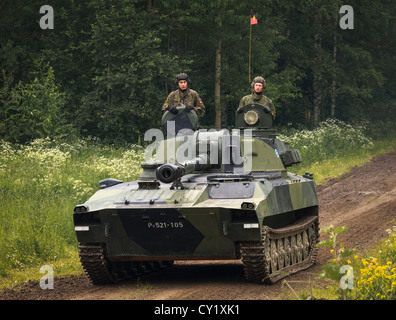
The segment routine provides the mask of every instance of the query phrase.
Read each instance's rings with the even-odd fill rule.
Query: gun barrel
[[[197,171],[204,170],[210,166],[209,162],[209,158],[206,153],[199,156],[190,160],[187,160],[179,164],[165,164],[157,168],[156,175],[157,179],[164,183],[170,183],[181,178],[182,176],[193,172],[193,171]]]

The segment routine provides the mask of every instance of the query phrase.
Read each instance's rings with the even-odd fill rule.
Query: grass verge
[[[309,164],[305,166],[304,163],[300,164],[296,172],[296,173],[301,175],[305,173],[305,171],[313,172],[315,181],[317,185],[323,184],[326,180],[337,177],[349,171],[356,166],[362,166],[376,156],[392,152],[396,152],[396,134],[393,135],[378,141],[375,141],[371,147],[358,149],[354,153],[348,154],[342,157],[337,157]],[[291,171],[293,171],[292,167]]]
[[[0,143],[0,202],[3,206],[0,219],[0,287],[8,287],[28,280],[41,278],[39,271],[42,265],[53,265],[55,276],[83,273],[78,257],[77,247],[72,218],[73,206],[84,202],[96,190],[101,179],[111,177],[131,182],[139,177],[141,170],[140,164],[143,160],[143,148],[138,146],[113,147],[100,145],[94,141],[78,141],[71,144],[60,143],[49,139],[39,139],[26,146],[10,144],[4,141]],[[306,171],[314,172],[316,184],[320,184],[331,178],[341,175],[355,166],[362,165],[376,155],[396,151],[396,133],[391,133],[387,137],[374,142],[366,137],[361,130],[335,122],[330,122],[315,131],[311,132],[295,132],[290,135],[292,148],[300,149],[304,162],[290,170],[302,174]],[[335,143],[342,139],[342,145]]]

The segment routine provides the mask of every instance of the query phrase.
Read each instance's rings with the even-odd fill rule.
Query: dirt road
[[[272,286],[248,283],[244,281],[241,261],[189,261],[187,262],[175,262],[174,266],[162,272],[135,280],[107,286],[92,286],[85,276],[76,276],[60,279],[54,278],[54,290],[42,290],[37,282],[29,282],[13,290],[6,290],[0,294],[0,299],[59,300],[169,300],[265,300],[285,298],[285,286],[280,282]],[[389,153],[375,158],[363,166],[354,168],[348,173],[318,186],[320,226],[325,228],[331,224],[336,226],[347,225],[349,230],[340,236],[340,240],[347,248],[354,248],[361,252],[374,245],[382,238],[387,235],[386,229],[396,224],[396,153]],[[295,290],[308,286],[310,281],[316,283],[321,283],[317,278],[321,265],[325,264],[330,257],[327,248],[320,248],[316,265],[307,270],[287,278],[288,283],[292,285]]]

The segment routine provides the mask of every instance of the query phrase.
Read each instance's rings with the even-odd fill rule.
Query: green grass
[[[341,175],[351,170],[355,166],[360,166],[366,163],[375,156],[391,152],[396,152],[396,135],[391,135],[391,136],[375,142],[369,147],[364,147],[342,157],[335,157],[317,162],[305,164],[304,161],[295,172],[293,167],[291,171],[301,175],[308,171],[314,173],[314,179],[317,184],[322,184],[327,180]]]
[[[349,264],[353,269],[353,288],[343,291],[340,288],[339,280],[323,279],[320,284],[313,285],[313,279],[308,283],[306,289],[296,292],[291,285],[284,293],[285,299],[298,299],[302,300],[309,299],[342,300],[396,300],[396,225],[392,229],[386,230],[388,233],[388,237],[384,238],[377,246],[368,250],[361,255],[354,254],[343,261],[329,261],[330,266],[332,263],[337,271],[341,265]]]
[[[347,172],[354,166],[358,166],[362,165],[378,154],[396,151],[396,134],[393,123],[389,122],[379,122],[369,124],[365,122],[358,123],[351,125],[335,119],[329,119],[319,124],[319,127],[313,130],[288,128],[280,130],[279,138],[290,143],[290,148],[300,150],[303,160],[303,162],[290,168],[290,171],[301,174],[307,171],[314,173],[314,178],[317,184],[321,184],[327,179],[335,177]]]
[[[98,181],[108,177],[114,177],[128,181],[138,179],[141,169],[140,164],[143,160],[142,148],[137,146],[127,146],[120,148],[103,146],[91,141],[81,141],[71,144],[60,143],[46,139],[38,139],[28,146],[12,145],[5,142],[0,143],[0,201],[2,208],[0,219],[0,286],[26,279],[39,270],[42,265],[50,264],[54,266],[55,276],[82,271],[78,258],[77,247],[72,215],[75,205],[85,202],[98,188]]]
[[[140,164],[143,160],[143,148],[135,145],[119,147],[102,145],[93,140],[82,140],[71,143],[65,143],[39,138],[28,145],[13,145],[0,140],[0,200],[2,211],[0,215],[0,288],[31,279],[37,279],[42,276],[39,272],[41,265],[52,265],[56,276],[81,273],[82,269],[78,257],[77,246],[72,217],[74,206],[83,203],[97,190],[99,180],[110,177],[130,181],[137,179],[142,171]],[[354,166],[363,164],[375,155],[396,150],[396,134],[393,132],[375,142],[365,134],[362,127],[352,127],[340,122],[329,121],[313,132],[305,130],[287,132],[281,137],[291,141],[291,147],[301,151],[304,162],[290,170],[301,174],[307,171],[314,172],[316,183],[321,184],[328,178],[337,176],[349,170]]]
[[[26,266],[22,268],[15,268],[7,271],[7,276],[0,278],[0,288],[10,288],[21,283],[29,281],[39,281],[47,272],[40,273],[40,268],[44,265],[48,265],[53,268],[54,276],[58,277],[83,274],[84,272],[78,256],[78,251],[75,246],[70,246],[64,250],[62,257],[56,259],[52,261],[44,261],[39,265]]]

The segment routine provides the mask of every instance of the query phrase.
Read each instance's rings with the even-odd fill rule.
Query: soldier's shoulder
[[[193,90],[194,89],[189,89],[191,94],[194,95],[198,96],[198,95],[197,91]]]
[[[245,95],[242,99],[247,99],[252,97],[252,94],[247,94],[249,95]]]
[[[271,104],[272,103],[272,99],[271,99],[266,96],[263,96],[269,101],[267,102]]]
[[[175,94],[175,91],[171,91],[168,95],[168,98]]]
[[[244,101],[248,101],[252,99],[252,94],[248,94],[248,95],[243,96],[241,100],[241,101],[246,102]]]

